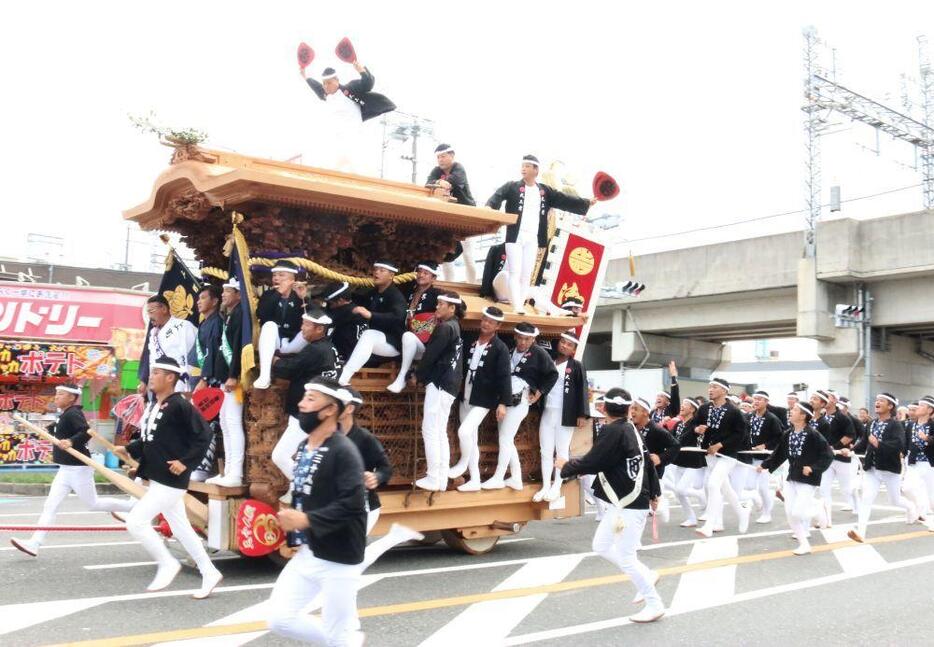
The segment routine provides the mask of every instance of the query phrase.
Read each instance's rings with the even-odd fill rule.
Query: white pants
[[[288,424],[282,435],[275,446],[271,455],[272,461],[287,478],[291,487],[291,482],[294,476],[294,456],[300,443],[307,438],[307,434],[301,429],[298,419],[289,415]]]
[[[541,456],[541,464],[543,488],[548,488],[552,482],[561,484],[560,469],[554,468],[554,460],[555,454],[564,460],[568,460],[572,436],[575,428],[562,425],[562,409],[555,407],[546,407],[540,420],[539,433]]]
[[[505,248],[509,270],[509,297],[515,312],[524,312],[524,305],[526,296],[530,288],[532,274],[537,257],[538,247],[537,235],[520,232],[515,243],[506,243]]]
[[[303,545],[289,561],[277,579],[267,606],[272,611],[268,621],[270,630],[279,635],[296,640],[330,646],[344,646],[349,644],[357,623],[355,600],[359,584],[360,564],[342,564],[316,558],[307,545]],[[320,594],[322,598],[322,622],[309,614],[302,613],[303,608]]]
[[[882,484],[885,484],[891,505],[905,509],[908,517],[915,517],[917,513],[914,504],[900,495],[901,475],[897,473],[880,470],[874,467],[863,472],[862,489],[862,496],[859,507],[857,531],[861,537],[865,537],[872,506]]]
[[[273,358],[277,350],[285,354],[296,354],[308,344],[298,330],[292,339],[284,339],[280,338],[278,325],[274,322],[267,322],[261,326],[258,342],[260,370],[259,380],[269,380]]]
[[[762,514],[771,516],[774,505],[774,497],[771,486],[771,474],[767,471],[759,472],[755,469],[750,469],[746,468],[744,472],[746,478],[745,489],[757,491],[762,501]],[[752,466],[756,468],[762,465],[763,459],[753,459]]]
[[[815,486],[787,479],[783,491],[786,517],[794,537],[801,542],[806,541],[809,535],[809,529],[812,519],[815,515],[815,508],[820,502],[816,500],[817,486]]]
[[[446,489],[450,462],[450,449],[447,432],[447,425],[451,407],[454,401],[454,396],[440,389],[433,384],[428,384],[425,390],[422,430],[427,468],[427,477],[437,483],[440,490]]]
[[[468,481],[479,481],[480,477],[479,462],[480,455],[478,441],[479,427],[490,410],[484,407],[472,406],[466,402],[469,397],[465,392],[465,398],[460,407],[460,424],[458,430],[458,436],[460,451],[460,458],[457,464],[450,469],[455,475],[466,469],[469,475]]]
[[[690,501],[689,496],[702,501],[707,500],[704,493],[706,468],[687,468],[676,466],[667,466],[666,471],[666,478],[671,471],[673,484],[672,489],[682,508],[688,521],[696,521],[696,516]]]
[[[150,481],[149,489],[128,514],[126,522],[127,530],[157,562],[160,567],[177,561],[169,552],[163,540],[152,527],[152,520],[161,513],[168,523],[173,535],[182,545],[195,562],[202,576],[212,572],[214,568],[201,542],[188,520],[183,499],[186,493],[184,489],[170,487],[154,481]]]
[[[220,424],[223,436],[225,461],[224,468],[224,476],[242,478],[243,474],[245,447],[245,441],[243,425],[243,404],[237,401],[236,393],[225,391],[219,417]]]
[[[840,489],[847,502],[853,504],[854,503],[851,481],[851,464],[842,461],[834,460],[831,465],[821,476],[820,491],[820,496],[827,508],[828,516],[828,521],[831,521],[831,514],[833,498],[832,495],[832,488],[835,477],[840,485]]]
[[[652,581],[651,571],[639,561],[636,552],[641,543],[641,538],[648,515],[648,510],[639,510],[626,508],[621,510],[615,506],[608,506],[604,516],[597,528],[592,543],[593,551],[617,566],[631,579],[637,590],[645,598],[647,605],[662,605],[661,599]],[[625,528],[620,532],[615,531],[618,517],[622,519]]]
[[[504,267],[504,269],[497,273],[494,278],[492,283],[495,298],[497,302],[510,302],[509,281],[510,275],[508,269],[505,269],[508,265]]]
[[[421,358],[425,350],[425,346],[414,333],[407,331],[403,334],[401,341],[401,362],[399,372],[394,382],[399,385],[403,384],[414,360]]]
[[[61,465],[52,482],[40,516],[36,525],[42,527],[51,526],[54,522],[58,508],[72,490],[84,504],[92,511],[114,512],[127,512],[133,508],[135,500],[131,499],[127,500],[112,498],[98,498],[94,481],[94,469],[90,466],[79,466]],[[46,531],[35,531],[31,539],[34,543],[41,545],[47,533]]]
[[[339,380],[341,384],[347,385],[355,373],[360,370],[373,355],[384,357],[395,357],[400,355],[399,350],[387,342],[385,334],[381,331],[369,329],[362,333],[344,367]]]
[[[931,503],[934,499],[934,470],[929,462],[918,461],[908,467],[903,487],[905,493],[913,499],[920,514],[928,516],[931,512]]]
[[[734,469],[745,469],[738,466],[738,462],[733,458],[707,455],[706,459],[708,466],[707,496],[708,500],[707,511],[707,524],[714,529],[723,528],[723,502],[724,496],[738,516],[741,512],[740,503],[737,495],[729,480]]]
[[[528,413],[529,407],[525,393],[519,405],[507,407],[505,417],[498,425],[498,435],[499,447],[497,465],[493,478],[495,480],[501,480],[505,478],[505,474],[508,468],[512,477],[521,479],[521,466],[517,450],[515,446],[515,438],[522,422]]]
[[[477,278],[476,267],[473,252],[473,241],[469,238],[462,241],[462,258],[464,262],[467,283],[477,283]],[[442,267],[443,277],[446,282],[455,282],[455,261],[442,263]]]

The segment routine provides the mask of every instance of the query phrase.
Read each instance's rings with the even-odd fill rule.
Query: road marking
[[[735,594],[736,564],[698,572],[689,572],[682,575],[670,606],[684,609],[699,608],[711,600],[727,600]],[[696,542],[686,563],[695,564],[736,557],[740,551],[736,537],[727,536],[703,540]]]
[[[863,544],[840,548],[832,551],[844,573],[849,573],[855,575],[862,575],[874,572],[888,564],[874,546]],[[845,541],[847,531],[854,526],[848,524],[824,529],[820,531],[824,538],[829,543]]]
[[[154,566],[158,563],[154,561],[141,561],[137,562],[130,562],[103,564],[84,565],[83,568],[87,570],[101,570],[116,569],[146,566]],[[242,559],[242,555],[237,554],[231,555],[222,555],[211,557],[212,562],[235,560]]]
[[[85,515],[102,515],[109,516],[109,512],[93,511],[67,511],[63,512],[56,512],[56,517],[68,515],[70,516]],[[4,513],[0,514],[0,518],[21,517],[37,517],[41,516],[41,513],[27,512],[22,513]]]
[[[430,647],[434,645],[452,645],[462,643],[465,636],[470,636],[471,642],[482,644],[500,644],[518,624],[546,598],[547,593],[503,600],[487,601],[471,605],[452,620],[421,643],[421,647]],[[560,555],[528,563],[501,582],[493,591],[506,591],[521,588],[532,588],[562,581],[585,559],[583,555]]]
[[[118,541],[116,542],[75,543],[71,544],[43,545],[40,550],[42,552],[52,549],[81,548],[92,547],[126,545],[136,545],[140,543],[136,541]],[[19,550],[14,547],[0,547],[0,551],[12,551]]]
[[[503,600],[543,594],[580,590],[625,582],[630,579],[622,574],[617,574],[530,587],[380,606],[359,609],[360,618],[402,614],[444,608],[448,608],[490,601]],[[89,647],[125,647],[150,644],[155,642],[237,634],[265,630],[265,622],[255,622],[206,627],[200,627],[117,637],[105,639],[81,641],[67,644]],[[708,570],[725,566],[768,561],[796,557],[790,549],[767,553],[753,554],[714,560],[706,563],[688,564],[657,569],[662,576]],[[932,536],[929,530],[867,538],[866,543],[876,544],[891,543]],[[845,580],[857,576],[848,574],[841,574],[774,588],[780,592],[796,590],[811,587],[815,581],[828,582]],[[605,622],[616,623],[607,626],[627,625],[628,621],[624,618],[577,626],[584,627],[601,624],[595,629],[584,629],[577,632],[602,629]],[[845,546],[841,543],[813,546],[813,553],[828,552]],[[898,563],[906,565],[934,562],[933,556]],[[734,596],[731,601],[756,599],[755,592]],[[157,597],[158,593],[140,597]],[[562,628],[559,632],[576,628]],[[514,644],[509,639],[503,644]]]
[[[780,594],[798,591],[857,578],[863,576],[855,573],[842,573],[789,584],[779,585],[732,596],[730,599],[718,602],[712,602],[702,607],[690,609],[671,609],[666,611],[666,616],[673,616],[726,605],[760,599]],[[621,617],[611,619],[510,637],[503,642],[504,647],[509,647],[604,630],[632,624],[628,617]],[[934,555],[930,555],[896,562],[888,563],[876,572],[902,569],[934,562]],[[925,533],[908,533],[922,536]]]
[[[0,626],[0,635],[11,633],[38,624],[47,622],[89,609],[99,604],[93,599],[85,599],[83,600],[61,600],[50,602],[38,602],[7,605],[3,607],[3,622]]]

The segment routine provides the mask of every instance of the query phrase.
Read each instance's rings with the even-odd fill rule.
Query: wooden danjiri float
[[[253,285],[243,287],[258,295],[269,281],[270,258],[291,257],[308,271],[308,285],[336,280],[367,287],[372,260],[383,257],[397,260],[404,272],[422,258],[439,261],[465,237],[493,233],[516,218],[510,214],[457,204],[430,188],[183,145],[177,147],[170,166],[157,178],[149,200],[123,214],[143,229],[177,232],[198,257],[205,277],[226,278],[225,244],[235,228],[249,249]],[[492,550],[500,537],[517,533],[528,521],[581,515],[582,498],[578,480],[565,484],[563,498],[551,503],[531,501],[539,486],[538,412],[532,409],[517,436],[525,488],[462,493],[452,488],[435,494],[413,488],[413,483],[425,470],[420,429],[423,391],[408,388],[398,395],[385,390],[398,365],[389,363],[359,372],[352,382],[366,398],[358,422],[372,431],[385,447],[395,472],[390,483],[379,492],[383,508],[373,535],[384,534],[395,521],[425,533],[427,543],[443,539],[449,546],[476,555]],[[209,517],[206,533],[210,547],[243,552],[235,520],[244,501],[252,498],[274,506],[288,485],[269,457],[288,421],[282,403],[287,383],[274,381],[270,390],[245,390],[246,461],[243,487],[227,488],[192,482],[191,493],[208,503]],[[592,315],[608,258],[586,224],[559,216],[539,275],[554,303],[574,294],[584,299],[586,315]],[[516,322],[525,320],[540,328],[543,340],[553,340],[568,328],[577,328],[583,339],[578,352],[582,354],[590,317],[547,316],[539,309],[517,317],[508,304],[500,304],[507,316],[500,335],[508,339]],[[482,311],[491,302],[479,296],[479,285],[438,282],[439,287],[453,289],[463,296],[468,310],[461,324],[464,331],[478,330]],[[488,416],[480,432],[481,472],[486,479],[495,467],[498,446],[494,416]],[[458,406],[453,406],[448,428],[453,460],[458,457]],[[399,274],[398,283],[415,276]]]

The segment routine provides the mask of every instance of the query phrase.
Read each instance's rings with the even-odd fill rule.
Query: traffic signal
[[[865,322],[865,309],[861,306],[849,304],[836,304],[835,309],[835,314],[834,318],[836,327],[854,327]]]
[[[645,284],[631,280],[624,283],[616,283],[616,290],[621,293],[628,296],[639,296],[646,288]]]

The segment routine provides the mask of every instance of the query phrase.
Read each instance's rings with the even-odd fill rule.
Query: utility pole
[[[816,224],[821,214],[821,181],[820,136],[824,123],[820,115],[821,108],[818,103],[818,93],[815,87],[815,78],[818,72],[817,47],[819,42],[815,27],[809,27],[804,30],[805,46],[804,52],[805,66],[805,104],[802,109],[805,113],[806,156],[806,179],[805,183],[807,208],[804,255],[807,259],[816,257],[816,243],[815,238]]]
[[[873,300],[867,287],[863,285],[860,291],[860,305],[864,308],[862,326],[864,361],[864,388],[865,406],[872,412],[873,393],[872,382],[873,375],[872,350],[872,332],[871,319],[872,309],[871,305]]]

